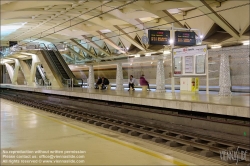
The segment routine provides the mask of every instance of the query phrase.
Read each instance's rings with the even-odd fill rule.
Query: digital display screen
[[[11,47],[18,44],[17,41],[9,41],[9,47]]]
[[[169,45],[170,33],[170,31],[162,30],[149,30],[148,32],[149,44],[152,45]]]
[[[196,40],[195,36],[196,36],[195,32],[186,32],[176,31],[175,34],[175,45],[178,46],[191,46],[196,45]]]

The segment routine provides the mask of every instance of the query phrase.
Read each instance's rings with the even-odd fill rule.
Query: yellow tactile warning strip
[[[132,145],[128,143],[105,136],[101,134],[96,133],[92,131],[90,131],[74,125],[49,117],[46,116],[33,111],[31,111],[15,106],[17,105],[11,104],[12,105],[15,107],[16,107],[21,110],[28,112],[31,112],[39,116],[50,120],[67,126],[75,129],[89,134],[106,140],[116,143],[121,145],[135,150],[146,154],[152,156],[169,162],[178,166],[188,166],[188,165],[176,160],[177,159],[169,159],[165,157],[162,155],[158,154],[154,152],[149,151],[139,147]],[[8,104],[10,104],[9,102]]]

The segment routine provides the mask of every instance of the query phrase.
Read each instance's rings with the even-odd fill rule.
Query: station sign
[[[196,36],[195,32],[187,32],[179,31],[175,31],[175,44],[173,45],[180,46],[191,46],[196,45]]]
[[[164,30],[149,30],[148,32],[149,44],[152,45],[169,45],[170,43],[169,44],[170,36],[170,31]]]
[[[206,54],[207,50],[207,45],[201,45],[199,46],[187,47],[181,48],[177,48],[173,49],[173,56],[175,57],[186,56],[190,56],[198,54]]]

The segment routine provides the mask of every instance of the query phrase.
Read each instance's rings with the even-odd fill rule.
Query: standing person
[[[128,92],[129,90],[130,92],[130,88],[131,86],[134,92],[135,89],[134,88],[135,78],[134,80],[133,75],[130,75],[129,86]]]
[[[106,85],[109,85],[109,80],[106,78],[102,77],[102,90],[105,89],[106,89]]]
[[[148,90],[150,91],[149,83],[148,82],[145,78],[143,74],[140,78],[140,84],[141,86],[146,85],[148,86]]]

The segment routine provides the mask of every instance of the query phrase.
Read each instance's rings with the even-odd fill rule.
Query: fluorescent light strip
[[[213,49],[220,48],[222,47],[219,45],[211,45],[212,50]]]

